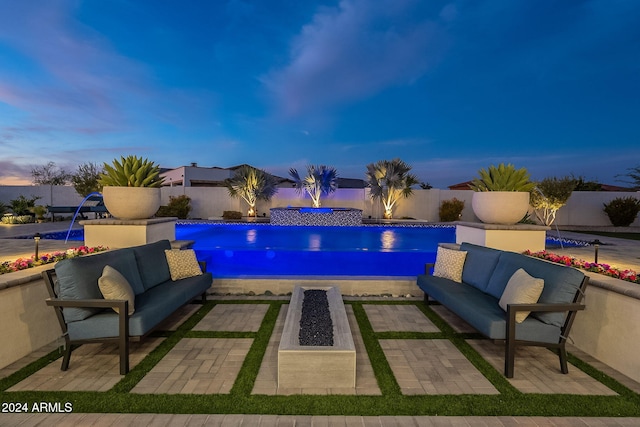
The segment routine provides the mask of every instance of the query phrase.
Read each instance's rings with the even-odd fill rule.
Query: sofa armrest
[[[535,303],[531,304],[507,304],[507,316],[510,318],[512,314],[515,320],[515,313],[519,311],[542,312],[564,312],[584,310],[586,306],[582,304],[576,303]]]
[[[425,273],[426,275],[430,275],[430,271],[435,265],[435,263],[426,263],[425,266]]]
[[[46,305],[63,308],[65,307],[86,308],[118,308],[119,312],[124,313],[128,316],[128,301],[126,300],[89,299],[72,299],[46,298]]]
[[[198,263],[200,266],[202,272],[205,273],[206,273],[206,261],[199,260]]]

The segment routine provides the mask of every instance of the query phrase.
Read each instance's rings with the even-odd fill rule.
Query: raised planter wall
[[[3,368],[36,350],[54,341],[61,336],[61,330],[53,308],[46,306],[45,301],[49,296],[40,273],[52,266],[42,266],[18,272],[0,275],[0,334],[3,338],[4,343],[0,348],[0,368]]]
[[[640,285],[596,274],[589,274],[590,281],[585,294],[586,310],[578,312],[571,331],[570,340],[578,348],[636,381],[640,382],[640,326]]]

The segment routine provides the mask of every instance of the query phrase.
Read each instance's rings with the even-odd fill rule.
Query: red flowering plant
[[[79,246],[81,247],[71,248],[65,251],[60,251],[49,254],[40,255],[37,259],[33,256],[29,258],[19,258],[14,261],[5,261],[0,264],[0,274],[10,273],[38,266],[57,262],[64,259],[100,252],[108,250],[108,247],[99,246],[95,247]]]
[[[629,269],[621,269],[602,263],[595,263],[589,262],[568,256],[550,253],[546,251],[532,252],[528,250],[523,253],[530,256],[547,260],[552,262],[585,270],[591,272],[597,273],[627,281],[640,284],[640,276],[636,271]]]

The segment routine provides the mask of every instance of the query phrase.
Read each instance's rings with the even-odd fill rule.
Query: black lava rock
[[[326,291],[322,290],[305,290],[303,298],[299,337],[299,344],[306,346],[333,346],[333,328]]]

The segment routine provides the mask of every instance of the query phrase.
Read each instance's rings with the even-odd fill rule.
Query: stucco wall
[[[408,217],[433,222],[439,221],[438,209],[442,201],[456,198],[465,202],[461,221],[478,221],[471,208],[473,192],[464,190],[414,189],[411,198],[399,200],[394,212],[394,218]],[[640,199],[640,192],[574,192],[566,205],[558,211],[555,224],[559,226],[573,225],[578,226],[611,226],[609,220],[603,209],[603,204],[615,198],[632,196]],[[185,194],[192,199],[192,218],[220,217],[225,210],[239,211],[246,215],[247,204],[240,199],[229,198],[227,188],[217,187],[178,187],[162,187],[162,203],[167,204],[171,195],[176,196]],[[22,195],[26,197],[37,196],[42,197],[36,204],[58,206],[77,206],[82,199],[71,186],[0,186],[0,201],[8,204],[10,200]],[[363,210],[364,217],[381,218],[383,211],[381,205],[371,201],[368,189],[338,189],[337,191],[321,199],[322,207],[351,207]],[[270,202],[259,201],[257,205],[258,215],[268,214],[271,207],[302,206],[312,206],[309,197],[299,194],[294,188],[281,188]],[[640,217],[631,225],[640,227]]]

